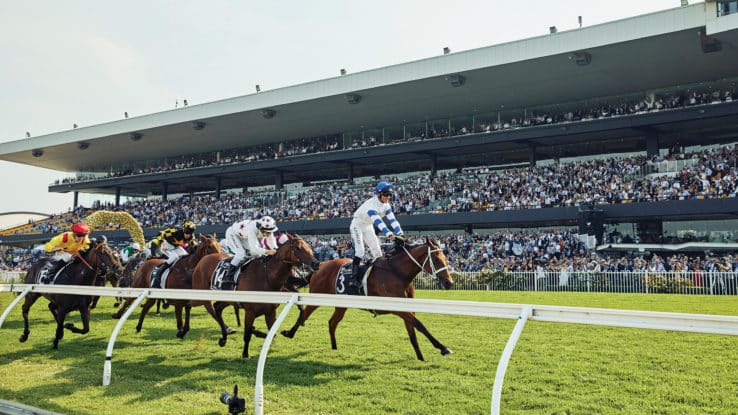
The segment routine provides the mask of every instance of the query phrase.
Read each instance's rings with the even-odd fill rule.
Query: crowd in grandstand
[[[400,214],[468,212],[574,206],[585,204],[604,204],[736,197],[737,183],[738,149],[731,144],[691,153],[669,154],[664,160],[682,160],[681,170],[661,174],[646,174],[644,166],[659,165],[663,160],[648,160],[643,156],[543,164],[535,166],[497,170],[485,168],[459,172],[441,172],[435,177],[422,173],[400,177],[386,177],[388,181],[396,184],[395,212]],[[102,204],[99,208],[129,211],[144,227],[161,227],[191,219],[199,225],[230,224],[244,218],[250,212],[259,211],[280,220],[311,220],[349,217],[361,201],[371,195],[364,185],[338,183],[288,191],[271,190],[258,192],[224,193],[219,199],[214,194],[185,196],[170,200],[133,200],[117,206]]]
[[[456,125],[448,123],[440,123],[421,128],[409,128],[401,140],[389,139],[394,143],[400,143],[406,140],[443,138],[474,133],[490,133],[503,130],[553,124],[584,121],[674,109],[697,105],[714,104],[729,102],[738,99],[738,89],[717,89],[707,92],[699,92],[693,91],[663,96],[650,95],[639,99],[604,104],[568,111],[524,111],[523,115],[503,121],[481,117],[472,125],[471,118]],[[116,177],[239,163],[287,157],[298,155],[388,144],[384,140],[371,134],[365,134],[349,143],[345,143],[340,134],[325,136],[304,138],[277,143],[264,144],[252,147],[176,157],[162,160],[149,161],[145,167],[127,168],[120,169],[107,173],[106,177]],[[100,179],[100,174],[81,174],[74,177],[70,177],[59,180],[55,184]]]

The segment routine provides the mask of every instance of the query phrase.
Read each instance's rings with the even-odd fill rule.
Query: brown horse
[[[425,243],[407,247],[403,246],[387,257],[377,259],[372,266],[372,270],[366,281],[367,295],[376,296],[414,298],[415,294],[413,283],[415,276],[422,270],[436,277],[441,287],[448,290],[454,283],[448,269],[447,261],[442,249],[436,241],[426,237]],[[343,258],[326,261],[309,278],[309,293],[336,294],[336,286],[340,268],[352,260]],[[424,334],[443,356],[453,352],[435,339],[426,328],[416,317],[414,313],[408,312],[376,310],[376,314],[395,314],[404,320],[406,329],[418,360],[425,360],[418,344],[415,329]],[[346,308],[337,307],[329,321],[329,329],[332,349],[337,349],[335,333],[338,325],[346,313]],[[318,306],[306,306],[292,329],[282,331],[283,335],[290,338],[294,336],[300,325],[304,325],[305,322]]]
[[[241,268],[236,289],[242,291],[281,291],[288,277],[292,275],[295,267],[307,265],[314,269],[318,267],[318,263],[309,244],[297,235],[287,234],[288,240],[278,248],[274,255],[253,260]],[[277,304],[243,303],[239,306],[245,310],[244,323],[244,345],[242,357],[248,358],[248,348],[251,337],[255,330],[253,324],[256,317],[263,315],[269,329],[276,319]],[[193,274],[193,289],[209,289],[215,269],[221,260],[229,257],[228,254],[220,253],[206,256],[197,266]],[[221,337],[218,343],[221,347],[227,343],[227,335],[233,333],[223,321],[222,311],[230,303],[224,302],[216,302],[214,306],[210,301],[191,301],[192,306],[203,305],[218,323],[221,329]]]
[[[29,310],[39,297],[43,296],[49,300],[48,307],[57,322],[57,327],[53,344],[53,349],[58,349],[58,343],[63,337],[65,328],[75,333],[84,334],[89,331],[90,307],[92,297],[88,296],[65,294],[43,294],[35,292],[29,292],[25,298],[22,308],[22,313],[24,321],[24,333],[19,337],[19,342],[26,342],[30,333],[28,319]],[[121,264],[110,247],[104,242],[98,242],[92,239],[88,250],[80,253],[78,257],[65,266],[53,282],[54,285],[82,285],[91,286],[95,284],[99,274],[106,273],[120,272]],[[36,284],[38,280],[38,272],[52,259],[46,258],[33,265],[28,271],[24,281],[29,284]],[[83,328],[79,329],[72,323],[64,324],[66,316],[75,309],[81,313]]]
[[[170,269],[165,288],[176,289],[192,289],[192,274],[197,264],[203,257],[220,251],[220,245],[214,235],[209,236],[200,234],[199,243],[192,253],[178,260]],[[165,259],[154,258],[148,260],[137,269],[131,288],[146,288],[150,287],[151,274],[155,266],[165,262]],[[175,306],[175,312],[178,330],[177,337],[182,338],[186,332],[185,326],[188,330],[190,308],[188,300],[171,301]],[[143,304],[136,331],[140,332],[146,315],[151,307],[156,303],[158,299],[150,298]],[[133,301],[130,297],[113,317],[119,319]],[[186,324],[183,324],[182,311],[184,307],[186,318]]]

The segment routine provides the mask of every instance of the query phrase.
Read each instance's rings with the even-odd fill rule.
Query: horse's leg
[[[181,335],[183,327],[183,323],[182,312],[183,307],[180,304],[176,303],[175,306],[175,315],[177,326],[177,330],[176,337],[178,338],[182,338],[182,335]]]
[[[84,301],[79,304],[78,310],[79,310],[83,326],[83,328],[79,329],[72,323],[67,323],[63,326],[74,333],[81,334],[85,334],[89,332],[89,328],[90,314],[91,307],[89,303]]]
[[[90,305],[91,310],[92,309],[95,309],[97,305],[98,301],[100,297],[98,296],[94,296],[93,298],[92,296],[92,301]]]
[[[239,304],[238,303],[234,303],[233,305],[237,323],[237,327],[241,327],[240,310]]]
[[[53,349],[57,350],[59,341],[63,338],[64,330],[63,324],[66,314],[67,313],[60,312],[56,314],[57,329],[56,327],[55,337],[53,341]]]
[[[340,308],[336,307],[334,312],[329,321],[329,329],[332,349],[336,350],[337,346],[335,334],[337,326],[343,318],[347,310],[346,308]]]
[[[112,318],[116,319],[120,319],[125,311],[128,309],[131,304],[135,299],[136,298],[127,298],[123,304],[118,310],[116,313],[112,314]]]
[[[270,324],[268,319],[267,314],[265,314],[265,320],[267,323],[267,329],[268,331],[271,327],[276,318],[276,311],[277,305],[274,305],[270,312],[266,312],[271,313],[272,317],[271,322]],[[257,329],[254,327],[252,327],[252,335],[259,338],[265,338],[267,337],[267,333]]]
[[[147,313],[151,307],[155,304],[157,300],[155,299],[149,299],[143,304],[142,308],[138,323],[136,327],[136,332],[138,333],[141,331],[143,322]]]
[[[247,359],[249,358],[248,351],[249,346],[253,330],[253,325],[255,318],[254,314],[249,312],[249,310],[245,308],[244,321],[243,320],[244,327],[244,337],[243,335],[244,344],[242,354],[242,358]]]
[[[423,356],[420,350],[415,332],[416,329],[426,336],[426,337],[434,347],[440,350],[442,355],[452,354],[452,351],[438,341],[416,317],[413,313],[405,312],[396,312],[395,314],[402,318],[405,322],[406,329],[410,338],[411,343],[416,352],[416,354],[419,360],[424,360]]]
[[[296,332],[300,326],[304,326],[305,322],[309,317],[319,306],[307,306],[302,312],[301,310],[297,320],[293,326],[290,330],[285,330],[281,331],[282,335],[289,338],[293,338]]]
[[[190,328],[189,324],[190,320],[191,305],[188,303],[184,306],[185,314],[184,323],[181,328],[178,329],[177,337],[181,339],[186,335]],[[182,306],[178,305],[177,311],[180,315],[178,318],[178,325],[181,319],[181,312]]]
[[[216,302],[214,308],[214,317],[216,321],[219,325],[221,329],[221,338],[218,342],[219,346],[224,347],[227,341],[227,336],[232,333],[227,332],[229,329],[223,320],[222,313],[225,307],[227,307],[229,303],[223,302]]]
[[[28,338],[30,332],[28,319],[29,311],[32,306],[40,296],[40,294],[34,293],[28,293],[24,300],[22,308],[22,314],[24,321],[24,330],[22,334],[19,338],[19,342],[25,342]]]

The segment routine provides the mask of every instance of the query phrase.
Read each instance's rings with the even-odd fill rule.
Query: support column
[[[120,205],[120,201],[121,189],[120,187],[116,187],[115,190],[115,207],[119,207]]]
[[[649,160],[654,156],[659,156],[659,148],[658,135],[654,133],[649,133],[646,138],[646,146],[647,156]]]
[[[167,201],[168,185],[168,183],[166,182],[162,182],[162,201]]]
[[[348,174],[347,179],[349,184],[353,184],[354,182],[354,164],[350,162],[347,163],[348,170]]]
[[[537,158],[536,147],[533,143],[528,145],[529,151],[529,166],[531,167],[535,167],[537,162]]]
[[[284,185],[284,175],[283,171],[280,170],[275,172],[275,188],[278,189],[283,189]]]
[[[437,172],[437,154],[433,154],[431,155],[430,164],[431,162],[430,175],[431,179],[435,179]]]
[[[222,178],[220,177],[216,177],[215,180],[216,181],[215,185],[215,193],[216,199],[220,199],[221,195],[222,185]]]
[[[78,191],[75,191],[73,197],[73,206],[75,209],[78,205],[78,201],[79,193]]]

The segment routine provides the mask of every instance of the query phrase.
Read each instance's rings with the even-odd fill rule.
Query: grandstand
[[[720,177],[736,173],[734,143],[738,141],[738,74],[733,49],[738,42],[738,14],[725,12],[723,1],[709,1],[618,21],[465,51],[210,103],[0,144],[0,159],[52,169],[72,175],[49,185],[49,192],[68,192],[83,193],[115,195],[115,208],[128,208],[130,201],[154,200],[172,208],[212,198],[234,214],[201,225],[200,230],[222,234],[229,222],[278,205],[285,209],[302,194],[363,193],[367,181],[389,176],[408,186],[418,182],[430,189],[440,180],[461,183],[456,192],[449,192],[403,213],[402,226],[410,231],[466,231],[516,227],[568,226],[595,236],[600,247],[614,244],[607,234],[628,233],[637,241],[668,245],[670,235],[738,229],[735,187],[720,194],[646,198],[584,198],[565,203],[520,203],[513,208],[492,200],[462,208],[456,204],[466,182],[483,181],[496,172],[522,176],[545,166],[568,169],[584,157],[604,160],[614,155],[639,160],[631,182],[645,181],[657,173],[675,177],[710,148],[728,156]],[[282,215],[280,228],[307,234],[347,233],[349,208],[333,214]],[[2,238],[6,245],[27,245],[48,239],[56,228],[48,225],[41,230],[9,229]],[[147,238],[167,223],[154,221],[146,225]],[[65,215],[69,220],[84,216],[82,207]],[[112,231],[107,236],[120,239],[129,237],[124,231]],[[586,177],[592,173],[586,163],[578,175]],[[162,221],[181,219],[159,215]]]

